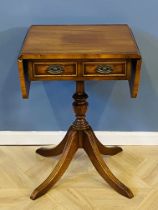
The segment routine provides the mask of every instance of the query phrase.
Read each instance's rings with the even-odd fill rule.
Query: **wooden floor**
[[[30,200],[29,196],[32,191],[50,173],[59,157],[49,158],[41,157],[34,152],[37,146],[0,146],[0,210],[82,210],[158,210],[158,146],[123,146],[124,151],[116,156],[104,158],[110,168],[117,177],[132,189],[135,195],[134,199],[128,199],[115,192],[98,174],[95,170],[84,152],[81,150],[77,152],[75,157],[63,178],[44,196],[34,201]]]

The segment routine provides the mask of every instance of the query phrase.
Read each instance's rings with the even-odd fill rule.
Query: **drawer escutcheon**
[[[113,70],[111,66],[107,65],[98,65],[96,68],[96,72],[102,74],[110,74]]]
[[[60,74],[62,74],[64,71],[64,67],[60,65],[55,64],[50,66],[49,66],[47,70],[48,73],[51,74],[55,75]]]

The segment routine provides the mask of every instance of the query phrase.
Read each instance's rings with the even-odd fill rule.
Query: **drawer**
[[[86,76],[95,76],[102,77],[111,77],[109,76],[116,77],[122,77],[126,76],[126,61],[107,62],[107,61],[105,62],[85,62],[83,65],[83,75]]]
[[[29,76],[30,80],[56,80],[60,79],[61,80],[70,79],[77,76],[77,63],[73,62],[35,62],[31,61],[29,65]]]

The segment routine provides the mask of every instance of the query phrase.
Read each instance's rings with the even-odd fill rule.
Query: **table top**
[[[138,48],[131,30],[128,25],[122,24],[117,25],[32,25],[29,29],[27,34],[25,38],[24,44],[20,56],[22,58],[30,59],[39,58],[64,58],[139,58],[141,57]]]
[[[128,80],[132,97],[136,97],[138,90],[140,78],[141,60],[141,56],[132,32],[128,25],[122,24],[113,24],[111,25],[34,25],[30,27],[24,41],[18,60],[18,65],[21,87],[23,98],[28,98],[29,92],[30,82],[34,80],[73,80],[77,81],[92,80]]]

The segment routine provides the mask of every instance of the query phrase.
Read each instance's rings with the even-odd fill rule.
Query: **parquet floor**
[[[118,194],[101,178],[93,167],[83,150],[78,151],[66,173],[60,181],[44,196],[34,201],[30,200],[29,196],[32,191],[50,173],[59,157],[47,158],[41,157],[34,152],[37,146],[0,146],[0,210],[158,210],[158,146],[123,146],[124,151],[116,156],[104,158],[110,168],[117,177],[132,189],[135,195],[134,199],[128,199]]]

